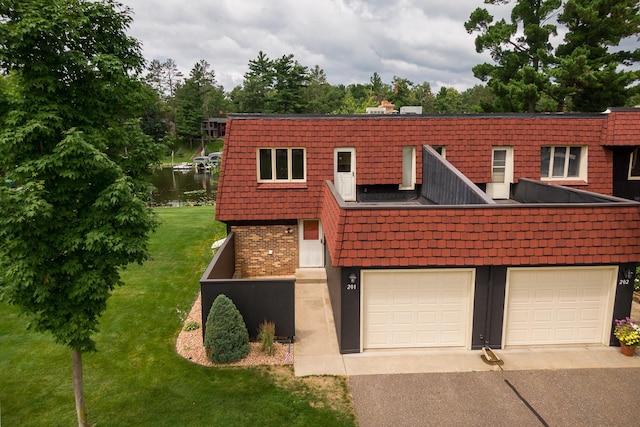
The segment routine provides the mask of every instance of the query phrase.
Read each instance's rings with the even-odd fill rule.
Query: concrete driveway
[[[358,422],[361,427],[446,426],[621,426],[640,425],[640,368],[621,368],[617,369],[589,369],[470,372],[348,376],[348,382],[353,398]]]
[[[296,341],[294,365],[295,376],[322,375],[346,375],[354,403],[358,423],[361,427],[444,426],[618,426],[640,426],[640,350],[632,357],[623,356],[617,347],[596,346],[497,350],[504,363],[501,367],[484,363],[480,357],[481,352],[468,350],[376,351],[344,355],[339,353],[334,321],[325,280],[296,281]],[[639,303],[634,303],[632,317],[640,318]]]

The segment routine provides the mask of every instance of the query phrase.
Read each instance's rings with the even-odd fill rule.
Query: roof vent
[[[403,106],[401,107],[400,108],[400,114],[414,114],[418,115],[422,114],[422,106]]]

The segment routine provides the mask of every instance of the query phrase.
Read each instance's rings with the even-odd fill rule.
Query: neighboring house
[[[640,260],[640,109],[617,109],[600,114],[427,116],[418,115],[360,116],[229,116],[215,214],[235,236],[235,277],[250,278],[293,276],[297,268],[325,267],[341,353],[352,353],[375,349],[442,348],[477,349],[487,344],[495,348],[539,346],[617,344],[611,333],[612,320],[630,314],[635,269]]]
[[[215,139],[224,137],[225,133],[227,118],[209,118],[202,121],[202,128],[205,134],[211,138]]]

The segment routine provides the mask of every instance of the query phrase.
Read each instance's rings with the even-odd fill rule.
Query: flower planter
[[[626,356],[634,356],[636,347],[632,346],[628,346],[622,343],[620,343],[621,353]]]

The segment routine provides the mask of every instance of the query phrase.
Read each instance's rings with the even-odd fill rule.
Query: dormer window
[[[259,148],[257,154],[257,174],[258,182],[293,182],[298,181],[302,182],[306,180],[306,154],[304,148]]]
[[[551,146],[551,147],[541,147],[541,180],[565,180],[578,179],[586,181],[587,169],[587,148],[582,146]]]

